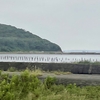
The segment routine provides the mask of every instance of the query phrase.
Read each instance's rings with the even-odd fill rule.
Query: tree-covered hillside
[[[40,37],[33,34],[28,31],[22,30],[24,29],[19,29],[15,27],[8,25],[0,24],[0,52],[6,52],[21,51],[61,51],[61,48],[57,45],[53,43],[52,43],[49,41],[45,39],[40,38]]]

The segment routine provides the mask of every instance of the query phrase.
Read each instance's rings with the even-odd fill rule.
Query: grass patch
[[[54,73],[56,75],[64,75],[73,74],[71,72],[67,72],[59,71],[53,71],[50,73]]]
[[[23,72],[27,70],[30,74],[31,75],[38,76],[42,76],[43,75],[43,71],[42,70],[38,68],[39,69],[36,68],[32,70],[28,68],[26,68]]]

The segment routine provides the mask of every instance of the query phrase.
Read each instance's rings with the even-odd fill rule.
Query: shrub
[[[16,70],[16,68],[15,67],[12,67],[8,68],[8,71],[11,72],[15,72]]]
[[[45,80],[44,82],[45,86],[47,89],[52,88],[50,87],[56,83],[56,79],[57,78],[48,76]]]

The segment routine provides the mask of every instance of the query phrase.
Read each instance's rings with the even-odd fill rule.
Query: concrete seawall
[[[78,64],[64,63],[23,63],[9,62],[4,63],[6,62],[0,62],[0,69],[2,70],[6,70],[10,68],[10,67],[14,67],[19,70],[22,70],[27,68],[27,67],[31,69],[36,69],[37,68],[41,69],[45,71],[59,71],[57,70],[67,72],[72,72],[74,74],[100,74],[100,65],[88,64]]]

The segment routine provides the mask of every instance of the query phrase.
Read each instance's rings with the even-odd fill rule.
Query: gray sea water
[[[99,61],[100,61],[100,55],[95,54],[97,55],[92,54],[94,55],[90,54],[92,55],[88,54],[87,55],[85,54],[86,55],[82,54],[0,54],[0,62],[34,62],[32,63],[37,62],[42,63],[40,62],[45,63],[67,63],[76,62],[83,61],[87,60],[92,62]]]

